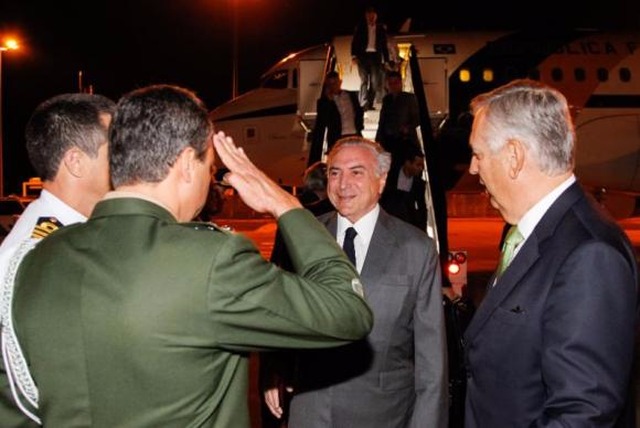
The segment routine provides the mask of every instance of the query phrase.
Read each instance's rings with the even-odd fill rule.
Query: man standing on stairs
[[[307,166],[311,166],[315,163],[322,160],[324,141],[326,132],[327,149],[328,153],[339,138],[347,136],[361,136],[364,125],[364,111],[358,101],[358,93],[341,89],[342,81],[337,71],[330,71],[325,77],[322,96],[317,100],[316,110],[317,114],[316,121],[311,136],[311,144]]]
[[[399,71],[389,71],[386,76],[386,84],[388,92],[383,99],[375,140],[379,142],[385,150],[391,153],[393,164],[402,164],[402,157],[406,151],[412,149],[404,147],[411,145],[421,149],[421,143],[418,137],[417,128],[420,124],[420,120],[418,104],[415,94],[403,90],[403,80]]]
[[[367,6],[364,15],[355,28],[351,46],[352,61],[357,65],[361,83],[359,94],[360,105],[366,110],[374,110],[374,103],[381,103],[384,95],[384,84],[383,86],[385,64],[389,63],[389,56],[387,32],[385,25],[378,21],[378,16],[376,8],[372,6]]]

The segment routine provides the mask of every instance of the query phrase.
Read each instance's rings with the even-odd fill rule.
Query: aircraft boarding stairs
[[[365,112],[364,117],[364,125],[363,136],[369,139],[374,140],[376,135],[380,113],[381,106],[376,104],[375,106],[375,110],[370,110]]]

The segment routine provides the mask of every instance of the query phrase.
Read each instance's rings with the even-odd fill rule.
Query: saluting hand
[[[242,148],[236,146],[232,138],[219,131],[214,136],[213,140],[217,153],[224,164],[230,170],[223,178],[234,188],[245,203],[254,210],[261,213],[267,212],[277,218],[289,210],[302,207],[297,198],[284,190],[261,170],[257,168],[247,156]]]

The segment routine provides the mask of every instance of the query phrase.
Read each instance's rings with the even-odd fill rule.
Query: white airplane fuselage
[[[454,141],[446,138],[446,130],[459,137],[468,131],[468,121],[463,121],[471,98],[516,78],[529,77],[548,83],[562,91],[571,104],[578,136],[576,174],[584,185],[608,196],[640,194],[640,89],[640,33],[620,33],[585,30],[569,30],[547,34],[540,32],[446,32],[396,35],[395,42],[405,60],[402,66],[405,90],[423,95],[436,143],[445,145],[445,163],[460,176],[469,162],[468,146],[464,138]],[[344,89],[357,90],[359,86],[358,68],[351,64],[350,46],[351,36],[338,36],[329,44],[313,47],[284,58],[263,75],[261,87],[246,93],[214,109],[211,116],[216,126],[233,137],[257,164],[280,184],[299,187],[307,162],[308,146],[307,137],[315,118],[315,101],[319,97],[324,73],[333,68],[341,73]],[[371,114],[365,131],[370,138],[375,134],[377,117]],[[448,183],[448,189],[456,183]]]

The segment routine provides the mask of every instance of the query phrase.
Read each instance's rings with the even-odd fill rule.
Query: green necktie
[[[497,275],[500,276],[506,269],[512,260],[514,255],[515,249],[524,239],[517,226],[511,226],[506,236],[501,255],[501,259],[497,271]]]

